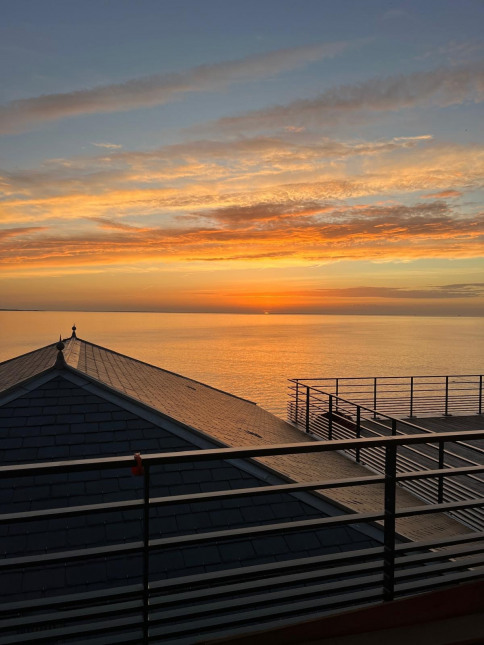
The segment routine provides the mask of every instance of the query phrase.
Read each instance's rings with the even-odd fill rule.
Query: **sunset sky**
[[[483,107],[484,91],[484,4],[476,0],[433,0],[400,2],[357,0],[2,0],[0,28],[0,308],[229,312],[484,315],[483,211],[484,145]]]

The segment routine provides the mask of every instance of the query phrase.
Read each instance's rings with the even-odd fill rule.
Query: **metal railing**
[[[367,406],[359,400],[344,398],[333,392],[342,390],[341,385],[336,378],[333,389],[325,392],[320,386],[303,385],[301,381],[290,387],[290,398],[288,406],[288,419],[307,433],[327,440],[372,437],[412,435],[416,433],[436,434],[432,431],[387,413],[379,407]],[[397,470],[402,473],[424,467],[442,469],[446,466],[456,469],[463,468],[462,475],[445,486],[443,476],[433,482],[421,481],[407,481],[403,486],[425,501],[454,502],[464,499],[471,495],[481,495],[484,489],[484,480],[472,471],[472,467],[480,465],[483,461],[484,447],[464,443],[460,432],[460,441],[456,441],[452,449],[445,449],[444,442],[434,442],[424,449],[407,446],[399,456]],[[384,472],[384,453],[379,447],[362,453],[358,448],[347,453],[357,461],[377,472]],[[455,517],[477,530],[484,530],[484,509],[469,509],[452,513]]]
[[[483,413],[483,375],[446,375],[440,376],[363,377],[330,378],[290,379],[289,395],[291,404],[297,409],[299,404],[303,406],[308,387],[316,392],[319,390],[343,397],[361,405],[398,417],[463,415]]]
[[[143,522],[140,540],[119,544],[0,559],[0,572],[36,568],[46,572],[52,563],[82,562],[136,554],[142,563],[142,583],[3,604],[0,608],[0,644],[25,643],[116,643],[137,642],[190,643],[293,622],[345,608],[366,605],[482,577],[484,573],[484,532],[470,532],[443,538],[437,537],[413,543],[399,543],[395,524],[402,518],[482,507],[484,498],[473,496],[460,501],[435,503],[399,509],[396,505],[396,487],[403,482],[435,479],[447,482],[463,474],[484,472],[484,466],[450,467],[397,472],[398,451],[412,447],[484,439],[484,431],[463,432],[305,442],[272,446],[185,451],[147,455],[142,458],[144,484],[142,499],[14,513],[0,515],[0,525],[109,513],[121,509],[142,509]],[[384,453],[384,474],[337,480],[294,483],[154,498],[150,494],[153,467],[179,463],[242,459],[292,454],[353,450],[361,455],[377,447]],[[346,512],[333,516],[165,537],[153,534],[150,523],[153,508],[182,503],[192,504],[285,492],[315,491],[383,484],[385,493],[383,507],[370,512]],[[265,564],[227,568],[202,574],[160,580],[153,577],[151,561],[161,550],[298,532],[348,526],[361,527],[376,524],[382,535],[383,546],[308,557],[295,553],[293,559]],[[123,468],[133,466],[133,457],[105,458],[0,467],[0,479],[11,479],[52,474]]]

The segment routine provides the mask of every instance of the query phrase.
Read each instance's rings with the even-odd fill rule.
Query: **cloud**
[[[103,218],[95,217],[89,217],[88,220],[96,222],[100,227],[105,229],[112,230],[116,230],[136,232],[141,232],[146,231],[151,229],[136,226]]]
[[[371,298],[394,299],[453,299],[476,298],[480,297],[484,295],[484,283],[476,283],[471,285],[469,284],[442,285],[434,287],[416,289],[412,289],[397,287],[387,287],[361,286],[346,288],[337,288],[321,289],[314,292],[321,296],[333,298]]]
[[[209,65],[202,65],[180,73],[162,74],[132,79],[122,83],[107,85],[65,93],[52,94],[17,100],[0,107],[0,133],[9,134],[20,132],[41,123],[78,115],[124,111],[161,105],[174,100],[189,92],[198,92],[220,89],[232,83],[256,79],[294,69],[311,62],[337,55],[349,47],[349,43],[337,42],[291,48],[250,56],[243,59]]]
[[[415,141],[432,140],[434,136],[430,135],[418,135],[416,136],[408,136],[394,137],[393,141],[407,141],[407,142],[411,141]]]
[[[134,263],[148,264],[163,262],[258,262],[269,261],[281,265],[305,265],[309,262],[330,262],[342,259],[374,261],[405,260],[419,258],[482,257],[482,243],[484,236],[484,217],[458,217],[445,202],[424,203],[412,206],[400,205],[376,206],[359,205],[339,209],[307,203],[303,211],[290,202],[264,210],[262,205],[254,209],[212,212],[190,226],[136,226],[103,218],[94,218],[95,228],[81,230],[67,236],[52,226],[49,232],[0,244],[0,261],[4,270],[33,267],[116,265]],[[462,293],[465,298],[466,288],[449,285],[448,292]]]
[[[301,99],[288,104],[249,112],[238,116],[221,118],[208,126],[218,130],[237,132],[245,132],[288,127],[329,126],[343,122],[357,113],[366,113],[386,111],[395,111],[405,108],[424,106],[437,106],[444,107],[469,101],[481,102],[484,97],[484,63],[475,64],[453,68],[442,68],[431,71],[372,79],[359,84],[339,86],[328,90],[313,99]]]
[[[444,59],[453,64],[457,64],[474,59],[481,54],[484,47],[484,44],[480,41],[473,41],[467,40],[462,42],[452,41],[445,45],[429,51],[419,57],[423,60],[431,58],[440,59]]]
[[[167,146],[148,151],[114,151],[108,155],[96,156],[80,156],[69,159],[54,159],[45,161],[39,168],[16,171],[2,171],[0,179],[0,193],[6,196],[39,198],[78,193],[105,193],[109,190],[136,188],[160,185],[168,181],[171,187],[177,186],[175,182],[182,182],[187,193],[187,181],[192,178],[198,186],[211,185],[216,178],[230,184],[230,190],[234,189],[235,183],[259,184],[268,178],[273,179],[278,176],[295,178],[295,172],[310,174],[324,165],[325,174],[333,172],[338,163],[341,176],[341,164],[355,157],[376,157],[408,150],[413,150],[422,145],[421,139],[404,138],[400,140],[354,141],[341,141],[325,137],[314,140],[287,140],[282,137],[255,136],[227,141],[205,139]],[[466,158],[471,165],[473,156],[466,148]]]
[[[23,237],[27,236],[44,231],[48,229],[48,227],[18,227],[14,228],[0,229],[0,243],[4,240],[13,237]]]
[[[445,190],[436,193],[432,193],[421,196],[424,198],[433,199],[442,199],[453,198],[462,196],[463,192],[456,190]]]
[[[97,147],[109,149],[121,149],[123,146],[119,144],[107,143],[95,142],[91,142],[91,145],[93,145]]]
[[[310,216],[327,211],[331,207],[317,202],[311,201],[304,203],[289,201],[285,203],[260,203],[247,206],[231,206],[218,209],[201,211],[198,215],[218,223],[227,225],[231,227],[255,223],[275,221],[281,222],[282,219]]]

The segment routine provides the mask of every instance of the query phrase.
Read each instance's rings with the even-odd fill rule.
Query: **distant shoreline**
[[[83,314],[122,313],[177,315],[231,315],[254,316],[279,316],[283,315],[288,316],[369,316],[374,317],[381,316],[406,317],[457,318],[483,318],[484,314],[458,314],[426,313],[422,314],[416,313],[388,313],[382,312],[378,313],[346,312],[244,312],[222,311],[164,311],[142,310],[72,310],[68,309],[64,310],[24,309],[16,309],[0,308],[0,312],[17,312],[30,313],[34,312],[43,313],[79,313]]]

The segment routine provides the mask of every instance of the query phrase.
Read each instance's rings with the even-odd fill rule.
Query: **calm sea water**
[[[0,312],[0,362],[58,340],[59,334],[69,337],[72,324],[76,323],[80,338],[195,379],[254,401],[284,418],[288,378],[457,374],[481,373],[484,354],[483,318],[445,317],[278,315],[40,312]]]

